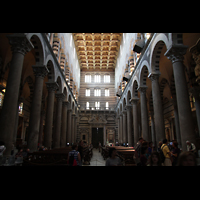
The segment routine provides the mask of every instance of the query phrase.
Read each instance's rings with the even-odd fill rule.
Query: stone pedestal
[[[159,83],[159,78],[160,74],[156,73],[151,73],[148,77],[151,79],[152,83],[152,93],[153,101],[154,115],[155,123],[154,121],[155,126],[156,142],[157,144],[165,138],[165,133],[164,120],[164,116],[163,112],[162,103],[160,92]]]
[[[6,147],[4,154],[9,156],[11,153],[13,139],[13,135],[15,126],[16,114],[16,108],[18,104],[19,90],[23,65],[24,57],[26,53],[30,51],[33,47],[32,43],[30,41],[24,34],[19,33],[17,34],[8,35],[9,42],[11,46],[12,54],[12,59],[9,71],[7,82],[6,91],[4,99],[4,103],[1,111],[0,124],[0,140],[4,142]]]
[[[193,120],[192,115],[189,99],[188,89],[185,74],[183,62],[184,57],[183,56],[186,52],[188,47],[183,45],[174,45],[169,48],[165,54],[165,56],[172,61],[173,67],[174,77],[175,81],[176,93],[178,109],[180,128],[181,135],[182,147],[183,151],[186,151],[186,140],[188,140],[192,142],[192,143],[196,143]]]
[[[45,126],[44,133],[44,146],[48,148],[51,148],[52,140],[52,133],[53,119],[54,103],[55,96],[55,92],[58,88],[58,84],[55,82],[49,83],[51,82],[47,82],[46,84],[48,91],[47,103],[46,116]]]
[[[37,151],[37,147],[39,134],[40,120],[41,108],[42,100],[43,82],[44,78],[48,73],[49,72],[46,66],[31,66],[33,67],[33,71],[35,75],[35,80],[34,87],[33,98],[31,108],[29,125],[29,129],[28,140],[27,144],[30,151],[31,152]]]

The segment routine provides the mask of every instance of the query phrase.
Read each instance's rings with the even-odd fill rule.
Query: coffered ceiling
[[[79,61],[79,66],[80,64],[81,71],[90,70],[109,70],[114,71],[121,41],[122,33],[73,33],[73,36]]]

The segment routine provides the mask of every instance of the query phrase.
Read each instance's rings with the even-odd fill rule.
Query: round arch
[[[27,35],[28,40],[29,38],[34,47],[35,48],[31,50],[34,55],[35,59],[36,65],[44,65],[45,57],[45,53],[43,41],[41,34],[35,33],[32,33],[30,34]]]
[[[169,46],[169,42],[168,39],[166,35],[162,33],[161,33],[157,35],[153,42],[151,49],[150,58],[150,62],[151,70],[148,71],[155,72],[159,72],[159,64],[162,48],[163,50],[163,48],[165,44],[167,50]]]

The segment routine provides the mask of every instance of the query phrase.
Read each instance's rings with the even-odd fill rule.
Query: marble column
[[[152,110],[150,114],[151,116],[151,136],[153,143],[153,144],[156,148],[158,144],[156,141],[155,129],[154,116],[153,112]],[[160,141],[162,141],[161,139]]]
[[[45,111],[43,110],[41,111],[40,122],[39,135],[38,142],[40,145],[41,147],[43,143],[42,139],[43,139],[42,135],[43,137],[43,123],[45,116]]]
[[[181,137],[180,130],[179,119],[178,112],[177,103],[176,99],[171,99],[172,104],[173,102],[174,110],[174,114],[175,128],[176,136],[179,148],[182,148]]]
[[[141,109],[141,117],[142,131],[142,135],[144,139],[145,140],[149,141],[149,131],[147,130],[149,130],[148,126],[149,128],[148,117],[148,112],[147,107],[146,92],[147,86],[141,86],[139,89],[140,93]]]
[[[165,133],[164,120],[164,116],[163,112],[162,103],[160,92],[159,83],[159,78],[160,74],[156,73],[150,73],[148,77],[149,78],[151,79],[152,83],[152,92],[153,102],[154,116],[155,132],[156,138],[156,142],[157,144],[165,138]]]
[[[122,142],[123,137],[122,139],[122,137],[123,133],[122,135],[123,131],[123,115],[121,112],[120,117],[120,124],[119,137],[119,142],[121,145]]]
[[[133,106],[133,121],[134,137],[134,147],[138,141],[139,137],[139,129],[138,118],[137,105],[139,98],[135,98],[137,97],[131,99],[131,103]]]
[[[24,34],[20,33],[16,33],[14,34],[6,36],[8,37],[12,52],[12,58],[8,76],[6,90],[3,106],[1,111],[0,122],[0,141],[4,141],[6,148],[4,155],[10,156],[12,147],[13,139],[13,135],[15,126],[16,116],[16,108],[18,104],[19,91],[22,71],[24,58],[25,54],[30,51],[33,47],[32,43],[30,41]]]
[[[61,148],[66,146],[66,139],[67,123],[67,111],[68,101],[63,101],[63,105],[62,108],[63,106],[62,113],[62,119],[61,134],[61,139],[60,144],[61,142]]]
[[[119,144],[119,139],[120,125],[120,116],[117,117],[118,129],[117,141]]]
[[[128,137],[128,141],[127,139],[129,146],[129,147],[133,146],[132,139],[132,127],[131,116],[131,112],[132,106],[131,105],[127,105],[126,107],[127,111],[127,131],[128,135],[127,133]]]
[[[58,88],[58,84],[55,82],[47,82],[46,85],[48,90],[47,105],[46,114],[46,118],[44,132],[44,146],[50,149],[51,148],[52,140],[52,133],[53,119],[54,103],[55,96],[55,92]]]
[[[127,133],[127,112],[125,109],[123,112],[123,135],[122,139],[123,137],[122,142],[126,144],[127,142],[127,135],[126,137]]]
[[[74,133],[75,127],[74,129],[75,119],[75,115],[76,114],[72,113],[72,117],[71,126],[71,133],[72,143],[74,144],[75,143],[74,138]]]
[[[195,135],[193,120],[190,103],[189,100],[189,96],[187,84],[183,62],[184,56],[183,56],[186,52],[188,47],[184,45],[180,44],[182,45],[174,45],[169,48],[165,54],[165,56],[172,61],[175,84],[177,101],[179,118],[181,137],[182,147],[183,151],[186,151],[186,140],[188,140],[196,144],[196,140]]]
[[[77,140],[77,116],[75,114],[74,125],[74,141],[76,144]]]
[[[62,93],[58,93],[54,96],[56,96],[57,102],[56,117],[55,130],[53,138],[53,148],[60,148],[60,143],[61,139],[60,141],[61,131],[61,125],[62,111],[62,107],[63,99],[65,95]]]
[[[42,100],[43,84],[44,78],[48,73],[49,71],[47,67],[43,65],[41,66],[32,66],[35,77],[34,89],[32,102],[31,107],[30,116],[29,127],[29,131],[27,144],[30,151],[31,152],[37,151],[37,147],[39,134],[40,120],[41,108]]]
[[[67,118],[68,121],[67,126],[68,127],[67,130],[67,144],[68,142],[71,146],[72,141],[71,134],[71,120],[72,122],[71,117],[72,113],[72,109],[68,109],[68,113]]]

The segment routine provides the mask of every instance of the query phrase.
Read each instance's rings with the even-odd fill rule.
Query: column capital
[[[126,105],[126,109],[127,111],[132,109],[132,105]]]
[[[185,55],[188,48],[188,46],[184,45],[180,44],[182,45],[173,45],[169,47],[169,48],[164,55],[170,60],[172,61],[172,63],[178,62],[182,62],[184,58],[184,54]]]
[[[25,34],[21,33],[15,33],[11,35],[7,35],[7,36],[9,40],[10,46],[11,44],[11,49],[13,53],[16,52],[20,53],[24,55],[28,52],[33,48],[34,48],[33,44],[31,42],[26,36]]]
[[[153,72],[149,74],[148,77],[150,80],[151,78],[151,81],[159,80],[159,78],[161,74],[160,72],[156,73],[157,72]]]
[[[128,111],[124,110],[122,111],[123,115],[126,115],[128,113],[126,112]]]
[[[134,105],[132,104],[137,104],[137,103],[139,100],[139,98],[137,97],[131,99],[131,104]]]
[[[69,102],[67,101],[63,101],[63,106],[67,107]]]
[[[59,101],[63,101],[63,100],[65,96],[63,93],[56,93],[55,95],[57,100]]]
[[[49,71],[47,67],[44,65],[34,65],[36,66],[32,66],[33,70],[34,73],[36,77],[40,77],[43,78],[47,75]]]
[[[51,92],[56,91],[59,87],[58,83],[54,82],[46,82],[46,85],[49,92]]]
[[[146,93],[146,91],[148,87],[146,86],[141,86],[137,89],[141,92],[139,93]]]

